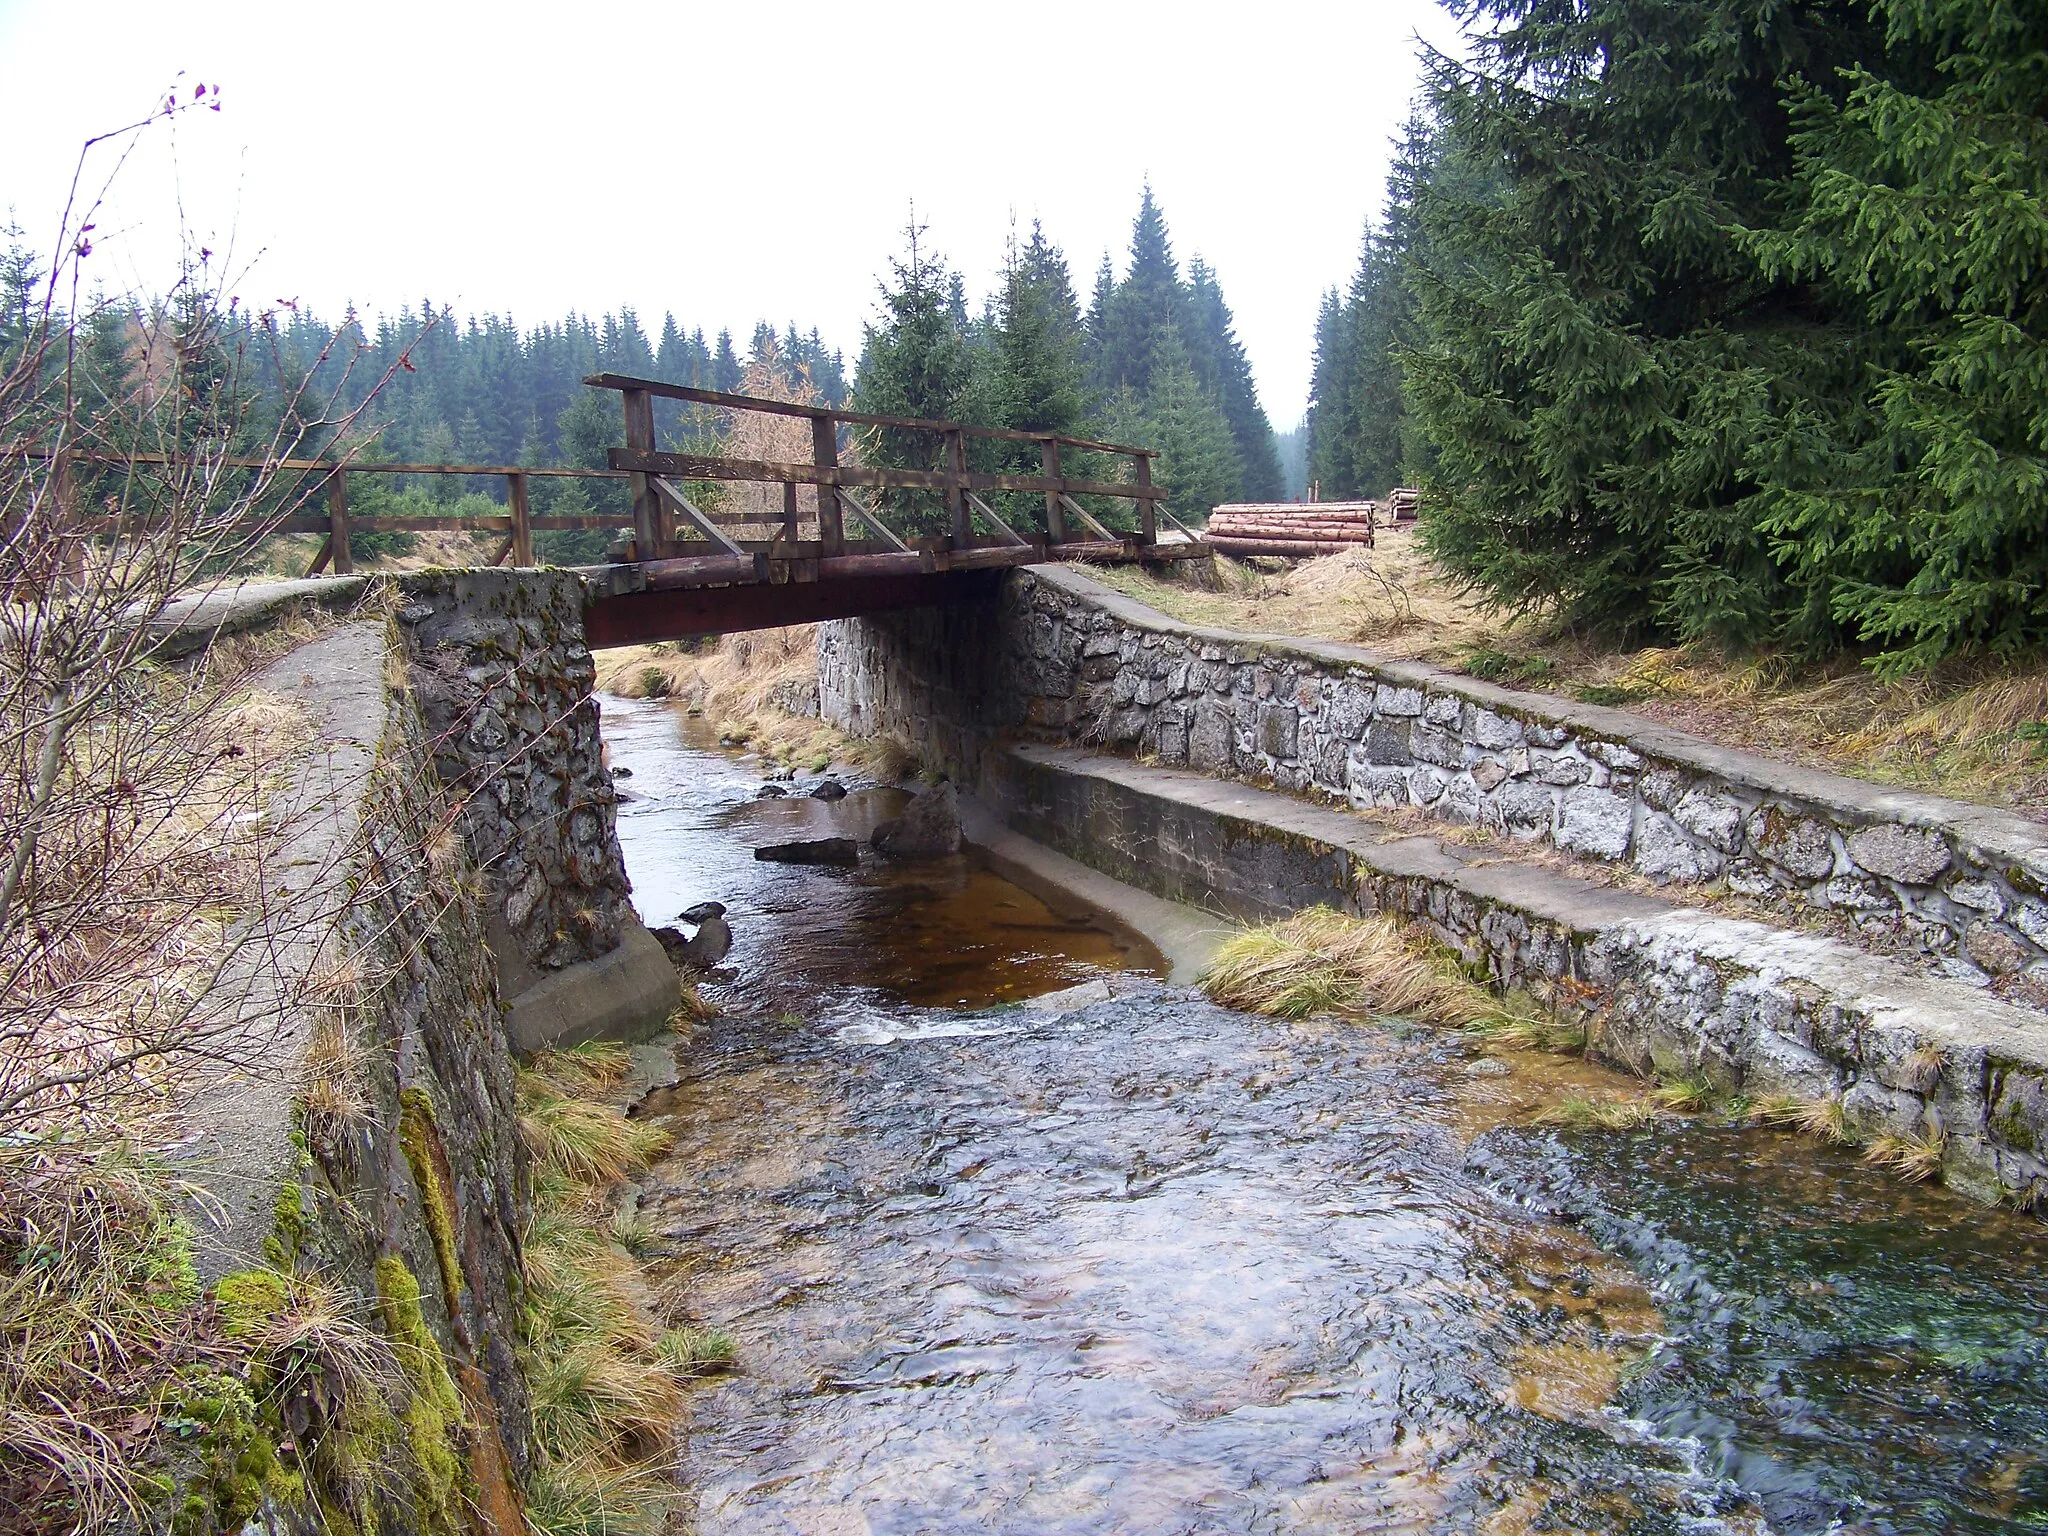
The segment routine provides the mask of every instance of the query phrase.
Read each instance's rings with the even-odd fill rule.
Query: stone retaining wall
[[[235,998],[246,1036],[221,1047],[234,1066],[186,1105],[178,1171],[210,1195],[192,1209],[201,1273],[225,1307],[261,1311],[286,1272],[316,1275],[398,1343],[407,1375],[390,1440],[369,1486],[324,1486],[317,1455],[308,1493],[335,1528],[467,1530],[474,1505],[497,1531],[524,1530],[518,1487],[530,1460],[529,1394],[513,1348],[524,1327],[519,1251],[528,1213],[527,1160],[516,1129],[513,1067],[492,954],[485,941],[487,883],[462,833],[461,812],[437,774],[432,736],[382,620],[353,623],[284,657],[259,684],[304,706],[316,733],[291,781],[266,805],[265,820],[286,830],[266,869],[272,931],[249,934]],[[314,1438],[330,1426],[317,1419],[290,1432]]]
[[[615,832],[616,796],[603,763],[592,659],[582,636],[582,581],[571,571],[442,570],[398,579],[397,626],[441,781],[462,800],[465,832],[493,892],[507,973],[540,974],[608,953],[618,945],[630,889]]]
[[[821,708],[826,718],[858,734],[887,729],[927,757],[973,780],[982,748],[999,733],[1015,730],[1131,751],[1153,760],[1339,797],[1358,807],[1408,807],[1634,868],[1657,882],[1724,882],[1729,890],[1840,913],[1884,944],[1922,950],[1952,977],[2048,993],[2048,829],[2014,815],[1793,766],[1731,750],[1622,712],[1511,690],[1344,644],[1238,633],[1179,623],[1062,566],[1012,573],[994,609],[967,607],[828,624],[820,627]]]
[[[2048,1191],[2048,1026],[2036,1015],[1954,982],[1930,979],[1832,938],[1768,928],[1573,879],[1539,867],[1505,865],[1424,836],[1388,836],[1361,819],[1289,796],[1079,749],[1022,743],[988,753],[982,789],[1011,828],[1138,888],[1245,920],[1267,920],[1320,904],[1355,913],[1393,911],[1426,928],[1504,990],[1521,988],[1587,1026],[1589,1054],[1639,1073],[1710,1079],[1722,1092],[1839,1104],[1845,1130],[1860,1141],[1893,1136],[1937,1149],[1945,1183],[1978,1199],[2040,1205]]]

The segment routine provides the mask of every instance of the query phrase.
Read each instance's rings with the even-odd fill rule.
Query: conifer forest
[[[1611,639],[1702,641],[1814,654],[1856,648],[1893,676],[1970,653],[2007,653],[2048,639],[2048,7],[1997,0],[1568,0],[1454,0],[1472,47],[1465,61],[1428,57],[1424,87],[1349,287],[1328,294],[1318,323],[1307,471],[1328,494],[1380,494],[1397,479],[1423,486],[1427,544],[1449,572],[1513,610],[1553,613]]]

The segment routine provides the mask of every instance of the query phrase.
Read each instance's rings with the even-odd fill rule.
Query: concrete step
[[[1020,743],[998,746],[985,759],[983,794],[1007,826],[1091,868],[1170,900],[1251,922],[1322,904],[1351,912],[1392,911],[1420,923],[1504,989],[1519,988],[1588,1023],[1590,1053],[1639,1073],[1707,1077],[1729,1092],[1841,1101],[1848,1128],[1858,1137],[1940,1138],[1945,1182],[1977,1198],[2040,1206],[2048,1193],[2048,1019],[1961,982],[1925,974],[1832,937],[1759,923],[1580,880],[1528,861],[1440,841],[1361,814],[1176,768],[1149,765],[1073,747]]]

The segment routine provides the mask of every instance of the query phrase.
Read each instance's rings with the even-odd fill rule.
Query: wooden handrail
[[[892,489],[946,490],[955,486],[969,490],[1107,496],[1132,500],[1165,499],[1165,489],[1143,484],[1048,478],[1042,476],[925,470],[847,465],[828,465],[730,459],[717,456],[663,452],[637,453],[627,449],[612,449],[608,454],[614,469],[679,478],[767,482],[787,481],[823,486],[847,486]]]
[[[609,373],[587,376],[583,382],[591,387],[634,392],[727,408],[857,425],[941,433],[959,432],[971,436],[1017,442],[1058,444],[1134,457],[1157,458],[1159,450],[1104,442],[1055,433],[1022,431],[916,418],[897,418],[734,394]]]
[[[209,466],[287,471],[488,476],[526,475],[539,477],[624,479],[627,473],[617,470],[515,465],[436,464],[284,458],[272,459],[250,456],[231,456],[204,460]],[[176,456],[152,453],[104,453],[80,449],[65,450],[73,462],[163,464],[186,462],[197,455]],[[0,457],[51,458],[55,450],[16,445],[0,448]]]

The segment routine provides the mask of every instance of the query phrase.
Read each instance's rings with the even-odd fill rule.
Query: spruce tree
[[[1770,275],[1827,287],[1853,322],[1868,381],[1849,408],[1787,410],[1770,442],[1764,529],[1794,584],[1858,637],[1886,646],[1878,664],[1893,673],[1970,650],[2009,650],[2048,641],[2048,111],[2048,11],[1987,0],[1885,0],[1892,79],[1863,64],[1846,71],[1846,100],[1803,81],[1796,96],[1797,216],[1783,233],[1761,231],[1753,243]]]
[[[1307,479],[1324,499],[1338,499],[1353,493],[1350,454],[1350,430],[1353,419],[1352,386],[1357,367],[1352,344],[1352,316],[1334,287],[1324,294],[1315,330],[1310,401],[1306,418],[1307,446],[1305,472]]]
[[[1788,590],[1777,553],[1758,525],[1763,508],[1752,450],[1797,401],[1824,399],[1854,382],[1810,295],[1765,275],[1738,227],[1769,227],[1793,167],[1782,82],[1799,69],[1823,79],[1877,41],[1859,6],[1772,0],[1463,0],[1458,10],[1474,31],[1470,65],[1434,58],[1431,103],[1443,137],[1415,207],[1425,254],[1412,271],[1421,335],[1401,356],[1409,401],[1438,460],[1427,484],[1425,538],[1448,568],[1511,609],[1541,608],[1616,635],[1644,631],[1747,643],[1780,631],[1826,641],[1830,617]]]
[[[978,393],[986,424],[1015,430],[1079,435],[1085,422],[1088,399],[1084,381],[1081,321],[1065,258],[1035,221],[1029,241],[1020,248],[1012,241],[1001,289],[994,299],[988,330],[985,376]],[[993,472],[1038,474],[1043,464],[1037,446],[979,438],[972,444],[978,466]],[[1013,526],[1044,527],[1043,497],[1017,495],[1000,498],[1001,510]],[[1069,450],[1070,474],[1081,469],[1080,457]]]
[[[738,389],[744,368],[735,350],[730,329],[721,328],[712,362],[712,388],[722,393],[732,393]]]
[[[1234,320],[1214,271],[1198,256],[1191,260],[1187,304],[1197,372],[1229,424],[1241,472],[1243,498],[1256,501],[1277,501],[1282,493],[1282,479],[1271,423],[1259,400],[1249,361],[1234,331]]]
[[[1116,278],[1110,255],[1105,251],[1098,265],[1090,303],[1083,321],[1082,360],[1088,388],[1097,398],[1106,398],[1117,386],[1112,374],[1109,352],[1110,312],[1116,294]]]
[[[1100,344],[1103,352],[1102,373],[1107,388],[1128,385],[1142,395],[1150,386],[1158,352],[1165,344],[1166,332],[1173,331],[1184,355],[1187,351],[1183,333],[1186,299],[1163,215],[1148,183],[1143,189],[1139,211],[1134,220],[1129,269],[1106,303]]]
[[[867,326],[852,393],[854,408],[864,414],[932,420],[969,421],[975,415],[973,393],[980,373],[965,334],[964,284],[923,242],[924,228],[912,222],[906,230],[906,255],[891,258],[891,280],[881,283],[881,323]],[[869,427],[861,435],[863,457],[871,464],[926,469],[940,468],[944,448],[933,432]],[[888,501],[900,514],[899,527],[921,532],[945,532],[943,504],[935,493],[893,494]]]
[[[1242,499],[1242,476],[1228,422],[1200,381],[1176,329],[1170,327],[1152,338],[1153,387],[1142,394],[1126,384],[1109,400],[1104,421],[1113,440],[1159,450],[1154,466],[1155,482],[1166,489],[1168,510],[1184,521],[1203,521],[1215,505]],[[1134,520],[1130,503],[1119,503],[1103,515],[1104,522],[1129,527]]]

